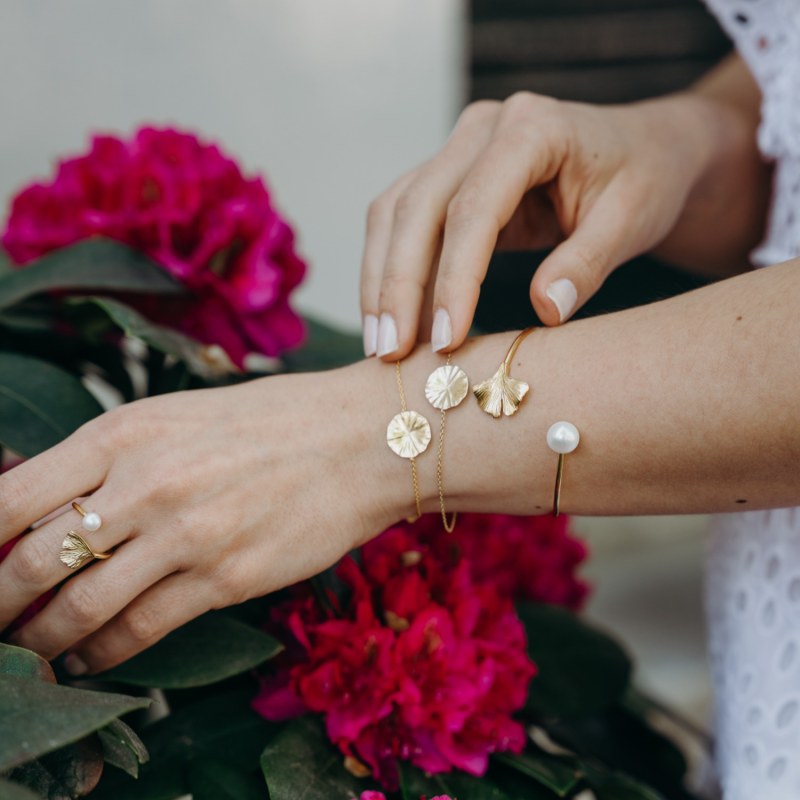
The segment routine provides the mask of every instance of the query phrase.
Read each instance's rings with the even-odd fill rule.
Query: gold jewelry
[[[63,541],[59,557],[62,563],[71,569],[77,570],[90,560],[97,559],[103,560],[111,557],[112,553],[105,553],[95,552],[84,538],[74,530],[70,530],[66,535]]]
[[[78,502],[74,501],[71,504],[74,510],[80,514],[82,518],[82,527],[89,532],[94,532],[100,529],[102,525],[102,518],[95,512],[87,512]]]
[[[565,456],[576,449],[580,441],[580,435],[576,426],[569,422],[562,421],[554,423],[547,431],[547,445],[559,456],[554,490],[553,507],[553,517],[559,517],[560,499],[563,477]]]
[[[525,382],[511,378],[509,374],[511,363],[521,342],[536,328],[530,327],[520,333],[514,340],[498,370],[492,377],[473,387],[473,392],[482,410],[497,419],[503,414],[511,417],[516,411],[531,387]]]
[[[453,532],[457,519],[457,512],[453,513],[449,522],[445,508],[443,473],[443,458],[445,435],[446,413],[448,409],[458,406],[467,395],[469,387],[468,378],[464,370],[457,366],[451,365],[451,354],[448,354],[446,365],[438,368],[431,373],[427,380],[425,390],[426,397],[433,407],[439,409],[441,414],[440,432],[437,453],[437,466],[436,473],[441,515],[444,529],[449,533]]]
[[[421,501],[415,457],[424,452],[427,448],[431,439],[431,432],[430,425],[427,419],[416,411],[408,410],[402,382],[400,361],[396,361],[396,377],[402,411],[391,419],[387,428],[386,440],[388,445],[397,455],[410,460],[416,512],[416,516],[407,518],[409,522],[415,522],[421,515]]]

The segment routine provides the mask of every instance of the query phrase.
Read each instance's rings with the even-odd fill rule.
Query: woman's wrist
[[[446,511],[496,511],[500,506],[510,513],[549,513],[557,459],[547,448],[545,436],[548,425],[554,422],[536,402],[538,369],[546,370],[546,338],[551,332],[542,327],[523,343],[525,362],[518,377],[533,387],[514,417],[493,418],[480,409],[471,388],[492,375],[500,365],[515,335],[511,332],[469,340],[452,356],[452,363],[462,368],[469,377],[470,390],[463,402],[447,412],[441,459],[444,499]],[[358,446],[354,452],[363,508],[377,511],[385,525],[415,514],[415,498],[410,461],[397,456],[386,444],[386,428],[391,418],[402,409],[394,365],[370,359],[343,369],[337,378],[352,398],[347,424],[357,430]],[[440,512],[437,466],[441,434],[441,412],[430,405],[425,395],[425,384],[431,372],[446,363],[444,357],[421,345],[401,363],[401,376],[407,407],[423,415],[431,426],[432,438],[427,450],[415,458],[422,513]],[[520,470],[525,473],[525,493],[519,493]]]

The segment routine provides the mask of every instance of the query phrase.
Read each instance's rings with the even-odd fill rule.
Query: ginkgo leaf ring
[[[66,535],[63,541],[59,557],[62,563],[71,569],[76,570],[80,568],[86,563],[94,559],[106,559],[111,557],[112,553],[102,553],[94,551],[85,539],[74,530],[70,530]]]
[[[407,410],[399,413],[392,418],[388,424],[386,436],[387,444],[396,454],[404,458],[414,458],[426,450],[431,440],[431,429],[428,420],[420,414],[412,410]]]

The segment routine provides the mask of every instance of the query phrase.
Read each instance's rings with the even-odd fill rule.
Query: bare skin
[[[0,544],[49,515],[0,565],[0,630],[40,593],[69,578],[46,610],[14,635],[13,641],[51,658],[69,649],[68,665],[75,673],[100,671],[126,659],[200,613],[273,591],[312,575],[413,510],[410,467],[385,445],[386,424],[399,408],[394,368],[373,358],[334,372],[263,379],[243,386],[149,398],[101,416],[57,446],[0,477]],[[583,433],[579,449],[567,458],[562,510],[586,514],[674,513],[762,508],[800,504],[796,467],[800,453],[800,426],[795,425],[800,373],[782,351],[800,339],[800,324],[793,301],[800,291],[800,261],[739,275],[675,299],[533,333],[519,350],[512,372],[533,386],[516,417],[496,421],[480,411],[472,398],[448,414],[444,480],[450,510],[549,513],[557,458],[544,444],[549,424],[566,418]],[[753,244],[763,211],[754,198],[681,183],[674,219],[656,238],[690,262],[709,245],[692,237],[704,228],[730,256],[731,273],[743,268],[733,255]],[[744,147],[745,131],[756,123],[731,102],[712,99],[704,114],[718,107],[728,123],[697,128],[732,137],[697,145],[728,188],[755,191],[763,179],[752,142]],[[96,550],[118,548],[113,557],[72,575],[56,558],[64,532],[80,523],[68,501],[90,495],[83,505],[102,514],[105,525],[89,537]],[[469,341],[454,357],[475,383],[494,373],[514,335],[503,334]],[[444,359],[421,347],[402,363],[408,405],[436,420],[423,395],[424,378]],[[437,510],[434,448],[418,459],[425,510]],[[652,223],[624,227],[637,236]],[[715,161],[720,152],[727,153],[727,170]],[[599,285],[590,269],[584,286]],[[739,214],[743,222],[732,231],[729,222]]]

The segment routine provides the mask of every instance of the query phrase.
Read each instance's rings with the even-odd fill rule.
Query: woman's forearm
[[[550,511],[557,457],[546,445],[546,431],[553,422],[567,419],[581,430],[581,446],[567,458],[561,510],[578,514],[605,515],[710,512],[800,505],[800,360],[795,353],[800,327],[794,299],[800,295],[800,260],[763,271],[751,272],[660,303],[536,331],[522,343],[510,374],[531,384],[531,391],[514,417],[495,420],[480,410],[472,395],[448,414],[443,462],[448,509],[536,514]],[[376,486],[399,517],[411,513],[413,501],[409,464],[391,453],[382,441],[389,418],[400,409],[393,366],[369,361],[353,367],[353,404],[363,404],[362,394],[370,397],[363,438],[380,450],[375,469]],[[431,446],[418,460],[424,507],[431,512],[438,508],[435,474],[439,419],[424,397],[426,375],[445,361],[421,347],[401,366],[409,406],[428,417],[435,436]],[[514,336],[510,333],[473,339],[454,354],[453,362],[464,368],[473,385],[494,374]]]
[[[762,240],[770,195],[771,169],[758,152],[757,141],[761,96],[755,80],[740,57],[733,54],[687,91],[652,103],[664,103],[673,115],[674,136],[690,139],[705,153],[704,166],[688,198],[684,211],[672,231],[655,251],[657,255],[701,274],[724,277],[744,271],[750,266],[749,253]]]

